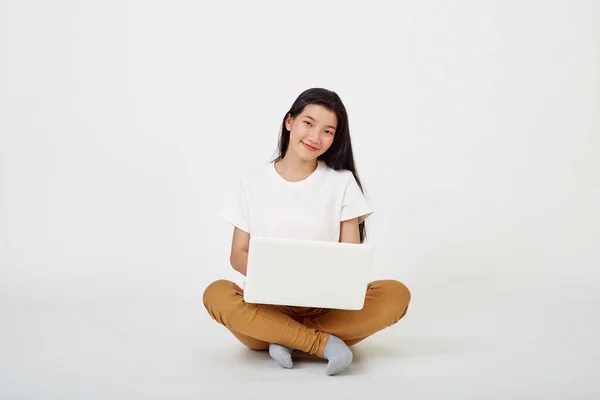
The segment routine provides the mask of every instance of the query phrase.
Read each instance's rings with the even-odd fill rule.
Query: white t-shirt
[[[364,221],[372,212],[352,173],[346,170],[338,171],[329,168],[324,161],[319,161],[316,170],[304,180],[296,182],[288,182],[275,171],[275,164],[271,162],[263,166],[250,170],[241,178],[235,199],[220,210],[219,214],[228,222],[253,236],[339,242],[340,222],[359,217],[359,222]]]

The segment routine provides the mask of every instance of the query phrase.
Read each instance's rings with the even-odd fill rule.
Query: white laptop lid
[[[354,310],[362,309],[369,280],[369,275],[373,254],[372,245],[257,237],[251,237],[250,241],[246,281],[244,291],[244,300],[249,303]]]

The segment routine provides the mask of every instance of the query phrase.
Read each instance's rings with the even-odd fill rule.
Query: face
[[[288,151],[294,151],[302,160],[309,161],[314,160],[327,151],[332,144],[335,136],[337,125],[337,118],[335,113],[322,106],[311,104],[306,106],[302,112],[294,118],[288,115],[286,122],[286,127],[290,132],[290,139]]]

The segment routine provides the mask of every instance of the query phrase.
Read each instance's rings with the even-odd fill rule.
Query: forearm
[[[236,251],[234,255],[230,258],[230,262],[233,269],[245,276],[246,276],[248,257],[248,251]]]

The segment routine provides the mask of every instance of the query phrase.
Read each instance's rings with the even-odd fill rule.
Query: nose
[[[318,145],[319,143],[319,133],[315,130],[310,130],[307,136],[310,145]]]

